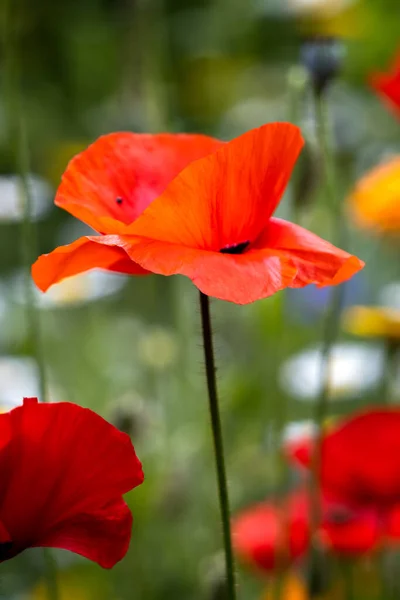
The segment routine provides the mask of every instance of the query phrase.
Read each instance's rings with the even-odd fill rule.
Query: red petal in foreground
[[[387,73],[379,73],[373,74],[370,78],[370,84],[378,93],[386,104],[400,117],[400,51],[395,60],[391,71]]]
[[[46,547],[62,548],[81,555],[97,563],[104,568],[110,568],[124,557],[129,547],[130,533],[132,526],[132,515],[130,509],[123,500],[119,499],[91,513],[82,513],[67,520],[51,530],[40,541],[39,546]]]
[[[11,541],[9,552],[3,552],[2,559],[11,558],[28,547],[39,546],[50,546],[68,549],[83,555],[105,567],[110,567],[123,557],[128,547],[131,533],[131,519],[129,511],[121,496],[143,482],[143,475],[140,463],[129,438],[92,411],[69,403],[39,404],[35,398],[24,401],[24,405],[0,416],[0,437],[2,432],[9,435],[9,442],[0,451],[0,470],[3,483],[3,490],[0,503],[0,520]]]
[[[128,255],[139,264],[146,264],[148,269],[153,272],[164,275],[180,274],[189,277],[193,282],[204,294],[239,304],[245,304],[269,296],[282,289],[287,288],[296,276],[296,269],[285,257],[276,256],[268,250],[252,250],[241,255],[232,255],[189,248],[165,242],[121,236],[121,242]]]
[[[168,185],[166,189],[129,228],[128,234],[195,249],[216,252],[227,251],[244,244],[250,248],[264,228],[279,202],[289,180],[292,169],[303,145],[303,140],[297,127],[288,123],[272,123],[250,131],[225,144],[217,151],[189,165]]]
[[[291,124],[275,123],[250,131],[222,147],[216,152],[188,166],[128,229],[127,235],[121,236],[122,245],[131,258],[147,270],[163,275],[182,274],[188,276],[204,294],[243,304],[267,297],[285,287],[299,287],[312,283],[322,286],[341,283],[363,267],[362,261],[338,249],[302,228],[270,217],[285,188],[295,161],[303,143],[298,129]]]
[[[303,287],[311,283],[315,283],[319,287],[339,284],[347,280],[364,267],[364,262],[352,255],[336,247],[307,230],[297,225],[280,219],[272,218],[256,245],[262,248],[267,248],[290,261],[295,266],[297,273],[295,278],[290,287]]]
[[[113,244],[117,236],[91,236],[83,237],[68,245],[59,247],[52,252],[39,257],[32,267],[32,276],[38,288],[44,292],[52,285],[60,282],[65,278],[85,272],[94,268],[100,268],[120,273],[136,275],[143,275],[149,273],[132,261],[121,247]]]
[[[56,204],[101,233],[118,233],[123,231],[125,225],[133,222],[141,213],[189,163],[216,150],[223,143],[209,136],[186,134],[138,134],[125,132],[106,135],[101,137],[84,151],[73,158],[64,174],[55,199]]]

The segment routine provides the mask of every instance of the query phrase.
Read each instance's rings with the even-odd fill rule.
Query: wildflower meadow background
[[[237,600],[396,600],[400,593],[400,419],[396,407],[400,401],[400,6],[397,0],[124,0],[0,1],[0,408],[3,413],[21,405],[24,397],[55,402],[68,401],[93,410],[130,437],[143,467],[146,481],[124,497],[133,513],[132,537],[127,555],[110,570],[65,550],[32,548],[0,564],[0,597],[15,600],[232,600],[227,591],[202,342],[201,317],[196,286],[187,277],[133,276],[95,269],[67,279],[43,293],[32,283],[31,266],[37,258],[94,231],[53,202],[68,161],[104,134],[121,131],[140,133],[200,133],[227,141],[267,123],[287,121],[299,127],[306,142],[275,216],[294,222],[360,259],[342,286],[286,288],[269,297],[242,305],[210,297],[219,397],[232,522]],[[328,260],[317,277],[315,256],[308,256],[303,280],[328,283]],[[313,467],[313,451],[321,441],[320,469]],[[40,478],[31,482],[33,496],[40,494]],[[94,436],[82,435],[86,453]],[[60,466],[59,477],[68,483],[68,470]],[[35,465],[42,478],[46,479],[46,465]],[[0,447],[0,481],[4,479]],[[365,412],[367,423],[356,421]],[[237,239],[238,246],[253,240]],[[339,429],[349,418],[349,429]]]

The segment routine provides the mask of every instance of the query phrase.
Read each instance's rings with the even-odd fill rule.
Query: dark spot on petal
[[[116,198],[116,202],[119,206],[120,205],[123,203],[123,198],[119,197]]]
[[[11,552],[13,544],[13,542],[9,541],[10,542],[6,542],[0,543],[0,561],[2,561],[6,560],[11,557]]]
[[[246,250],[250,243],[249,241],[247,241],[236,244],[229,245],[219,250],[220,253],[233,254],[241,254]]]

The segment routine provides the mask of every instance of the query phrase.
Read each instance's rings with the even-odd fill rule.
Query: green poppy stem
[[[213,344],[209,300],[208,296],[200,292],[200,302],[202,329],[204,353],[210,412],[213,441],[221,517],[226,569],[227,600],[236,600],[235,571],[231,537],[230,516],[230,512],[228,491],[223,444],[222,430],[216,382],[216,375]]]
[[[18,172],[20,180],[21,193],[20,193],[23,212],[21,243],[22,259],[24,268],[26,311],[30,342],[36,362],[38,370],[38,374],[40,397],[40,401],[44,402],[48,402],[47,393],[45,359],[43,350],[41,326],[40,323],[40,314],[36,302],[31,275],[31,264],[37,258],[36,241],[36,235],[35,226],[32,219],[32,200],[29,188],[28,174],[29,172],[29,150],[25,124],[21,112],[18,119]]]
[[[323,575],[321,566],[322,562],[317,537],[318,530],[321,520],[320,462],[323,433],[323,426],[328,412],[330,391],[331,375],[332,348],[338,336],[340,317],[344,295],[344,284],[333,288],[324,326],[321,356],[321,388],[314,407],[314,421],[316,428],[316,436],[312,460],[310,483],[310,526],[311,530],[310,577],[309,593],[311,598],[317,597],[322,591],[318,588],[323,579]],[[345,243],[346,231],[342,216],[341,203],[337,200],[335,184],[335,175],[334,162],[330,147],[323,94],[315,93],[315,111],[319,146],[324,173],[325,191],[327,202],[333,216],[335,241],[341,246]]]
[[[28,176],[29,170],[29,150],[27,136],[22,111],[19,109],[18,120],[18,171],[20,179],[23,216],[21,242],[22,256],[24,268],[26,311],[30,343],[38,369],[40,400],[44,402],[48,402],[45,360],[43,349],[39,310],[36,303],[30,271],[32,262],[37,257],[36,244],[36,235],[35,226],[32,219],[32,200],[29,188]],[[57,580],[57,569],[55,561],[50,549],[44,547],[43,551],[48,598],[50,600],[59,600],[59,596]],[[20,109],[19,102],[17,108]]]
[[[384,342],[384,368],[379,394],[379,398],[378,400],[380,404],[386,405],[390,404],[391,398],[390,399],[391,386],[395,369],[395,360],[399,346],[397,342],[387,338]]]
[[[47,401],[47,392],[45,362],[41,340],[40,315],[35,301],[30,272],[32,261],[37,257],[36,246],[36,232],[32,217],[32,201],[30,193],[28,177],[29,169],[29,148],[22,107],[22,99],[19,90],[19,75],[13,33],[14,20],[12,22],[9,2],[4,2],[3,37],[6,105],[10,116],[10,138],[16,142],[15,153],[17,171],[19,175],[23,216],[21,235],[21,250],[25,280],[26,312],[28,328],[28,336],[38,368],[39,388],[41,401]],[[43,552],[45,567],[45,576],[49,600],[59,600],[56,565],[50,550],[44,547]]]
[[[340,566],[342,574],[345,600],[356,600],[355,583],[355,566],[352,560],[340,561]]]

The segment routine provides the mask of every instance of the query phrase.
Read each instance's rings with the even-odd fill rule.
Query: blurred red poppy
[[[110,568],[126,555],[131,535],[132,514],[121,496],[143,482],[143,472],[129,437],[115,428],[94,412],[70,403],[39,404],[36,398],[25,399],[22,406],[0,415],[0,469],[2,484],[0,507],[0,561],[10,559],[29,547],[50,547],[66,549],[86,557],[105,568]]]
[[[357,414],[335,427],[331,427],[325,434],[322,441],[321,456],[321,484],[324,491],[331,497],[342,500],[351,506],[360,507],[387,508],[400,502],[400,409],[394,408],[372,409]],[[310,466],[312,447],[312,441],[304,439],[293,454],[295,460],[304,466]]]
[[[309,547],[310,531],[310,514],[308,493],[301,490],[275,504],[270,502],[261,503],[246,509],[236,517],[233,523],[233,542],[236,553],[245,563],[264,572],[271,572],[277,569],[286,568],[306,553]],[[355,557],[371,551],[381,542],[383,533],[376,511],[361,511],[353,510],[346,505],[324,499],[322,503],[322,520],[319,532],[319,540],[324,547],[338,555]]]
[[[266,572],[287,567],[307,551],[309,540],[309,531],[308,516],[303,497],[295,496],[279,503],[265,502],[254,505],[239,513],[233,521],[232,530],[233,545],[236,553],[245,563]]]
[[[400,544],[400,408],[379,408],[362,412],[336,426],[332,426],[326,431],[322,440],[320,470],[322,492],[334,508],[332,519],[328,518],[325,523],[328,533],[335,538],[335,546],[341,545],[340,538],[343,532],[347,536],[350,523],[355,536],[351,543],[357,544],[375,538],[381,542]],[[313,436],[304,436],[303,440],[298,440],[295,446],[292,445],[286,455],[292,463],[303,468],[309,468],[313,450]],[[351,525],[348,516],[355,513],[359,520]],[[331,530],[333,521],[335,528]]]
[[[191,136],[190,151],[173,145],[174,136],[167,136],[171,147],[179,156],[179,160],[163,162],[142,146],[141,137],[133,135],[124,143],[119,134],[100,140],[70,163],[56,198],[57,203],[104,235],[85,237],[39,258],[32,268],[33,279],[43,292],[51,285],[70,275],[96,267],[137,274],[149,271],[163,275],[182,274],[190,278],[201,291],[208,295],[242,304],[264,298],[285,287],[302,287],[312,282],[320,286],[340,284],[364,266],[361,260],[335,247],[299,226],[271,217],[282,196],[303,143],[299,128],[287,123],[273,123],[254,129],[226,144],[222,144],[210,138]],[[148,144],[158,147],[157,136],[147,136]]]
[[[370,78],[371,85],[377,92],[386,104],[395,112],[398,117],[400,117],[400,50],[397,54],[392,67],[388,73],[375,73]]]
[[[383,533],[378,514],[373,510],[354,510],[345,505],[325,500],[323,503],[323,517],[320,532],[321,540],[325,546],[329,548],[336,554],[343,556],[358,556],[373,550],[381,543]]]

